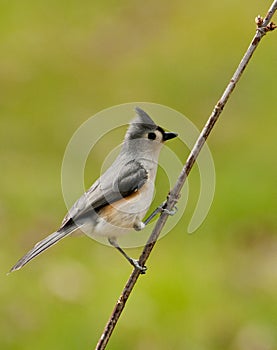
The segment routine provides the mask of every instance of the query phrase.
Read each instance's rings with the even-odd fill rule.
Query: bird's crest
[[[134,139],[142,137],[145,133],[145,132],[150,131],[156,130],[157,126],[147,113],[139,107],[135,107],[136,116],[130,123],[130,125],[126,134],[126,139]]]

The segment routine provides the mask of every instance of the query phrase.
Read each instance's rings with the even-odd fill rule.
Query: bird
[[[138,260],[132,258],[118,245],[117,238],[133,229],[141,231],[150,220],[143,221],[153,199],[159,155],[162,147],[165,142],[178,136],[175,132],[166,131],[155,123],[147,113],[139,107],[135,107],[135,117],[130,123],[124,138],[119,154],[112,164],[73,205],[64,218],[59,229],[39,242],[19,260],[9,271],[12,272],[20,269],[38,255],[78,229],[91,237],[100,236],[107,238],[110,244],[118,250],[129,262],[135,268],[139,269],[141,273],[145,273],[146,266],[140,266]]]

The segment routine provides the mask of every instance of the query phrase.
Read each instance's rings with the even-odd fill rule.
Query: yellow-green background
[[[0,6],[0,150],[1,168],[0,189],[1,250],[0,259],[0,348],[16,350],[42,349],[93,349],[108,317],[131,269],[118,253],[85,237],[67,239],[19,272],[6,276],[8,269],[28,248],[58,226],[66,210],[61,191],[60,170],[65,148],[75,129],[94,113],[116,104],[135,101],[145,101],[163,104],[182,112],[201,129],[254,34],[254,17],[265,13],[271,2],[254,0],[237,1],[161,1],[157,0],[141,1],[40,1],[2,0]],[[158,242],[148,262],[148,272],[138,282],[109,344],[108,349],[273,350],[277,348],[277,323],[276,120],[277,32],[264,38],[209,139],[209,145],[215,161],[217,181],[214,201],[206,221],[193,235],[185,234],[190,215],[185,216],[173,231]],[[102,154],[97,154],[97,166],[90,166],[87,184],[97,177]],[[191,173],[191,192],[199,193],[197,170]],[[191,213],[196,201],[192,198],[187,212]],[[140,249],[129,250],[131,256],[139,256]]]

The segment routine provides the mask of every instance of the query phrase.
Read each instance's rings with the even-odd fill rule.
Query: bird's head
[[[162,144],[167,141],[178,136],[178,134],[173,132],[167,132],[161,127],[155,124],[155,123],[145,111],[138,107],[135,108],[136,115],[135,119],[131,122],[126,134],[125,139],[127,141],[138,139],[146,139],[153,142],[157,145],[158,144]]]

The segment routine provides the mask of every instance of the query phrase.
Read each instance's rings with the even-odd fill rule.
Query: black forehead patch
[[[164,129],[159,126],[157,126],[156,130],[160,131],[163,136],[165,132]]]

